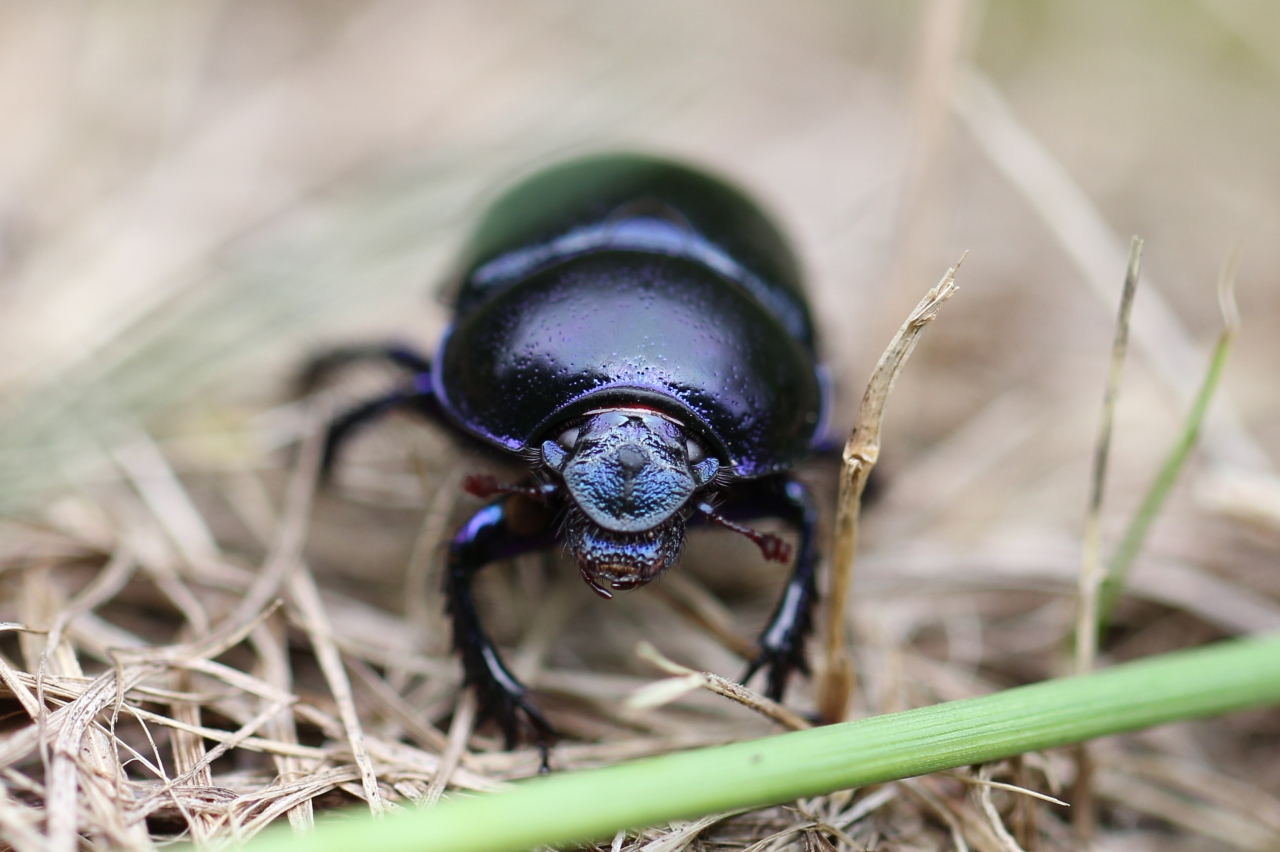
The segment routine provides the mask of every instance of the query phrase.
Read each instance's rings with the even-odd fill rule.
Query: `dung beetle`
[[[329,425],[324,451],[326,472],[354,429],[395,408],[426,415],[463,439],[519,461],[530,471],[524,484],[504,485],[489,477],[468,477],[465,489],[489,500],[452,538],[448,552],[445,588],[455,647],[478,697],[478,714],[499,724],[509,749],[526,733],[544,750],[553,732],[522,684],[506,667],[479,619],[471,590],[474,574],[489,563],[559,543],[567,547],[587,584],[603,598],[649,583],[677,563],[688,526],[719,524],[751,537],[770,560],[790,561],[790,547],[780,539],[738,523],[770,515],[796,528],[800,540],[791,575],[742,680],[764,671],[767,695],[780,701],[792,671],[808,672],[804,653],[816,591],[815,502],[791,471],[821,440],[829,405],[829,384],[815,354],[814,328],[795,259],[777,229],[748,198],[725,182],[678,163],[645,155],[609,155],[571,161],[528,177],[495,202],[481,221],[454,287],[454,317],[431,360],[399,345],[337,349],[312,360],[303,383],[311,385],[335,368],[358,359],[383,359],[407,372],[403,386],[344,412]]]

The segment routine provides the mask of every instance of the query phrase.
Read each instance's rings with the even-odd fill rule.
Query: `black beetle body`
[[[643,400],[693,425],[742,476],[752,477],[791,467],[806,454],[820,417],[821,391],[815,368],[812,322],[799,287],[796,265],[779,235],[750,202],[720,182],[675,164],[631,157],[609,157],[571,163],[533,177],[496,202],[481,226],[458,297],[454,326],[441,343],[433,388],[444,406],[463,427],[512,452],[527,448],[544,432],[578,413],[614,402],[633,404]]]
[[[732,520],[775,515],[799,528],[800,544],[791,579],[746,674],[765,669],[769,696],[780,699],[791,671],[807,669],[803,653],[814,597],[816,511],[807,490],[787,473],[822,438],[828,386],[815,355],[813,327],[794,259],[775,228],[748,199],[722,182],[670,161],[638,156],[604,156],[571,162],[530,177],[493,204],[475,235],[456,291],[454,319],[431,362],[397,346],[339,350],[313,361],[307,383],[338,365],[360,357],[384,357],[412,372],[413,385],[366,403],[333,421],[326,444],[326,469],[353,428],[397,406],[419,411],[484,444],[526,461],[539,485],[505,487],[474,477],[467,490],[494,499],[454,536],[449,555],[448,606],[469,683],[477,687],[482,715],[496,719],[512,746],[523,723],[542,746],[551,732],[520,682],[507,671],[478,619],[470,589],[472,575],[489,562],[562,540],[573,554],[588,585],[604,596],[649,582],[677,561],[687,524],[718,523],[752,536],[770,558],[786,560],[787,548],[777,539],[739,526]]]

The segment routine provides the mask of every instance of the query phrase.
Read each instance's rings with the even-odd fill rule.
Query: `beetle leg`
[[[445,580],[447,611],[452,620],[454,649],[462,655],[466,684],[475,687],[478,701],[478,718],[494,720],[502,729],[507,749],[516,747],[522,731],[530,736],[542,752],[545,769],[548,744],[555,733],[530,698],[527,689],[506,667],[480,621],[472,593],[472,580],[476,572],[491,562],[552,544],[555,539],[555,508],[527,495],[517,493],[503,496],[481,508],[455,536],[450,545]]]
[[[332,350],[313,358],[302,372],[298,385],[302,392],[308,392],[343,366],[360,361],[385,361],[401,367],[411,374],[411,382],[381,396],[366,400],[340,414],[331,421],[326,432],[321,471],[323,477],[328,477],[334,466],[341,448],[358,429],[397,409],[412,411],[442,426],[471,450],[484,454],[494,454],[493,448],[452,422],[446,415],[435,394],[430,361],[407,347],[393,345],[348,346]]]
[[[442,420],[431,384],[431,365],[429,360],[408,347],[395,344],[375,344],[340,347],[319,354],[312,358],[302,370],[296,383],[299,394],[309,393],[344,367],[362,361],[383,361],[399,367],[410,373],[413,380],[412,385],[360,403],[334,418],[327,428],[321,469],[322,476],[327,477],[331,472],[341,447],[358,428],[397,408],[408,408],[433,419]]]
[[[760,670],[766,674],[766,696],[781,701],[791,672],[810,673],[805,654],[806,641],[812,630],[812,609],[818,597],[816,583],[817,552],[815,539],[818,516],[817,506],[808,488],[799,480],[783,475],[742,483],[725,495],[727,499],[718,509],[723,516],[744,519],[773,516],[795,526],[799,532],[799,547],[790,578],[768,623],[757,642],[757,653],[748,666],[741,680],[744,684]]]
[[[542,482],[530,485],[518,485],[499,482],[496,477],[488,474],[470,474],[463,478],[462,489],[472,495],[483,499],[487,499],[504,494],[521,494],[544,502],[560,491],[561,486],[554,482]]]
[[[298,396],[309,393],[339,370],[351,364],[363,361],[383,361],[403,368],[412,374],[431,373],[430,360],[408,347],[397,344],[373,344],[339,347],[322,352],[311,358],[300,373],[296,381]]]
[[[444,417],[433,393],[430,389],[430,373],[417,375],[413,387],[406,389],[398,389],[358,404],[339,415],[330,422],[326,432],[321,467],[322,477],[328,477],[334,466],[340,449],[357,430],[395,409],[408,409],[446,426],[451,426]]]
[[[326,431],[321,466],[321,476],[327,478],[332,471],[340,448],[354,433],[360,427],[378,418],[394,409],[406,404],[408,397],[404,392],[397,390],[383,396],[367,400],[344,412],[331,420]]]
[[[758,546],[766,560],[784,563],[791,561],[791,546],[780,538],[770,533],[764,533],[736,523],[715,511],[711,504],[704,501],[696,504],[695,509],[709,522],[730,530],[746,537]]]

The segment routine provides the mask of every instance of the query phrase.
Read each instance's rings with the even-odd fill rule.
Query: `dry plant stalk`
[[[1074,633],[1076,674],[1085,674],[1093,669],[1097,648],[1098,598],[1104,575],[1099,556],[1101,507],[1105,486],[1115,409],[1128,343],[1131,313],[1139,275],[1143,241],[1135,235],[1132,240],[1118,314],[1098,432],[1095,443],[1089,503],[1086,513],[1078,591],[1076,627]],[[1076,777],[1072,792],[1072,822],[1076,836],[1087,844],[1094,835],[1093,764],[1087,745],[1083,743],[1072,749],[1076,767]]]
[[[628,699],[628,705],[640,708],[658,706],[695,689],[703,688],[739,703],[791,730],[804,730],[813,726],[810,722],[781,703],[760,695],[729,679],[715,674],[685,667],[664,656],[649,642],[643,641],[637,644],[636,655],[674,677],[641,688]]]
[[[854,673],[846,633],[846,610],[853,577],[853,567],[856,551],[861,498],[867,479],[879,456],[881,424],[886,403],[898,376],[915,346],[924,327],[935,318],[943,303],[957,291],[953,278],[964,259],[963,255],[955,265],[949,268],[939,283],[926,294],[899,329],[880,358],[866,389],[854,427],[844,447],[832,557],[832,578],[827,605],[824,663],[818,685],[818,704],[821,717],[829,723],[846,719],[853,693]]]
[[[456,705],[445,748],[442,754],[440,765],[423,798],[423,803],[429,805],[437,803],[466,750],[468,741],[473,731],[478,709],[478,703],[474,689],[468,688],[461,692]]]
[[[780,33],[757,9],[734,10],[745,35],[715,57],[749,73],[717,75],[733,87],[756,79],[761,35],[787,70],[744,99],[704,84],[705,39],[630,51],[600,37],[600,9],[546,26],[545,14],[511,15],[458,29],[474,17],[356,2],[344,16],[291,15],[284,32],[302,60],[217,82],[219,97],[204,96],[205,65],[228,45],[244,50],[244,26],[217,14],[220,4],[168,4],[157,14],[17,14],[9,22],[20,60],[76,66],[85,51],[47,52],[69,38],[83,40],[96,59],[93,91],[59,85],[66,73],[27,75],[33,96],[5,105],[17,142],[48,124],[77,144],[39,145],[44,167],[24,170],[0,244],[0,272],[20,303],[3,318],[15,360],[3,366],[10,380],[22,368],[43,413],[88,390],[128,409],[145,395],[144,411],[170,411],[211,376],[224,385],[262,377],[265,354],[349,316],[354,292],[365,307],[421,290],[489,176],[550,156],[578,138],[605,138],[622,113],[666,127],[672,81],[710,104],[745,104],[773,138],[791,140],[792,122],[772,120],[770,97],[820,93],[820,129],[805,140],[838,139],[830,154],[847,153],[846,120],[885,122],[829,77],[810,34],[834,22],[827,12]],[[291,479],[282,459],[247,458],[250,467],[227,474],[220,457],[164,459],[169,446],[143,435],[112,453],[128,476],[91,492],[108,518],[105,538],[2,524],[6,648],[0,665],[10,717],[1,740],[0,840],[20,852],[50,849],[48,814],[72,812],[55,843],[152,849],[170,841],[174,823],[213,825],[216,842],[244,838],[285,815],[301,827],[340,801],[337,791],[375,781],[388,809],[422,801],[426,787],[447,775],[442,790],[486,789],[537,767],[534,753],[486,752],[483,732],[452,774],[439,769],[448,739],[434,726],[456,702],[456,679],[430,562],[449,525],[457,477],[438,473],[422,492],[431,505],[400,600],[361,610],[324,559],[314,560],[328,631],[348,673],[374,771],[362,774],[334,701],[315,672],[316,652],[292,608],[273,607],[302,558],[313,492],[299,464],[286,500],[275,489]],[[1005,176],[1111,309],[1124,245],[1070,173],[1027,130],[987,78],[966,63],[963,27],[981,11],[971,0],[933,0],[909,14],[932,34],[917,70],[915,158],[902,181],[898,281],[929,210],[913,202],[946,141],[937,99],[948,97],[994,169]],[[856,839],[838,848],[940,848],[948,831],[968,832],[970,807],[948,821],[923,815],[905,785],[892,784],[858,798],[839,794],[797,809],[777,808],[695,838],[687,827],[617,836],[613,852],[694,847],[829,849],[821,834],[801,828],[815,812]],[[1122,844],[1173,846],[1169,825],[1245,849],[1280,849],[1246,817],[1280,830],[1274,799],[1261,806],[1214,775],[1189,793],[1191,760],[1137,772],[1137,755],[1097,745],[1096,795],[1147,815],[1143,831],[1120,825]],[[557,746],[561,766],[590,765],[759,733],[731,727],[735,708],[700,689],[660,713],[637,714],[600,741]],[[1265,591],[1173,561],[1158,565],[1163,607],[1231,632],[1276,629]],[[1219,508],[1280,531],[1280,493],[1274,475],[1234,464],[1261,451],[1237,423],[1217,430],[1209,423],[1203,445],[1211,459],[1234,466],[1213,471]],[[565,715],[603,717],[634,687],[621,642],[585,669],[543,666],[538,685],[559,695]],[[1131,336],[1165,382],[1190,397],[1199,362],[1186,330],[1166,307],[1153,324],[1137,314]],[[1059,658],[990,646],[981,672],[929,669],[927,694],[994,687],[1011,676],[1048,675]],[[936,554],[930,591],[948,570],[963,594],[1015,591],[1005,564],[1027,564],[1011,542],[981,554]],[[322,226],[309,257],[276,238],[262,247],[293,261],[258,268],[217,251],[276,219]],[[710,596],[681,596],[675,574],[652,592],[675,599],[691,622],[742,655],[752,651]],[[337,199],[327,190],[340,175],[352,186],[382,170],[386,150],[404,150],[406,127],[414,129],[414,166],[396,189]],[[6,442],[15,459],[6,494],[55,482],[74,459]],[[362,516],[367,495],[320,516],[310,553],[332,558],[322,529],[334,524],[350,536],[385,536]],[[562,103],[583,104],[563,130],[534,134],[518,112],[478,109],[518,92],[536,120]],[[240,479],[265,498],[231,506],[271,555],[242,547],[217,508]],[[120,96],[164,107],[112,111],[89,147],[74,138],[82,120],[48,122],[45,115],[94,116]],[[1054,595],[1077,579],[1078,549],[1051,559]],[[1266,761],[1232,762],[1254,744],[1199,756],[1246,776]],[[704,144],[750,173],[724,123]],[[17,612],[22,586],[48,591],[39,622]],[[290,165],[263,194],[257,170],[275,148]],[[63,227],[27,229],[72,197],[83,200]],[[898,620],[934,624],[916,600],[887,600]],[[64,747],[54,809],[49,807],[48,750]],[[250,642],[222,665],[211,660],[250,623]],[[1196,755],[1192,739],[1166,731],[1162,749]],[[1041,842],[1064,848],[1057,817],[1047,813]],[[119,489],[137,505],[143,524],[121,519]],[[506,70],[541,67],[540,89]],[[111,684],[102,682],[114,648],[126,648]],[[630,10],[625,21],[653,26],[662,16]],[[221,640],[172,648],[166,643],[197,640],[219,626]],[[16,630],[41,660],[14,655]],[[67,732],[98,707],[81,740]],[[104,739],[127,772],[102,762]],[[205,758],[224,742],[230,757],[210,766]],[[1224,547],[1213,555],[1222,566],[1243,555]],[[910,645],[891,651],[911,663],[920,656]],[[388,86],[387,81],[422,78],[434,85]],[[1260,30],[1246,32],[1248,45],[1266,47]],[[1044,640],[1045,624],[1016,634]],[[1156,586],[1138,571],[1133,589]],[[1177,43],[1180,64],[1198,58]],[[361,617],[382,628],[378,644]],[[968,845],[988,852],[977,830]],[[174,322],[138,321],[153,312]],[[103,573],[80,587],[94,564]]]
[[[1075,667],[1077,675],[1092,671],[1097,647],[1097,599],[1103,576],[1099,555],[1101,508],[1105,485],[1115,410],[1128,344],[1131,311],[1138,281],[1143,240],[1135,236],[1132,241],[1120,304],[1098,432],[1095,443],[1089,502],[1086,515],[1080,574],[1077,619],[1075,634]]]

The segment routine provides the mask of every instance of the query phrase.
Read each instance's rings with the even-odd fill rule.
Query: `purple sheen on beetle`
[[[781,701],[790,675],[808,670],[804,651],[817,592],[816,504],[791,469],[824,441],[832,394],[829,376],[817,362],[812,321],[795,260],[779,232],[747,197],[726,183],[679,164],[646,156],[620,155],[576,160],[531,176],[493,204],[474,236],[454,300],[454,317],[431,362],[400,345],[346,347],[317,357],[305,373],[308,384],[350,362],[378,358],[409,372],[410,381],[391,392],[363,402],[331,421],[321,466],[328,472],[340,447],[359,427],[393,410],[410,410],[451,428],[460,439],[527,466],[525,480],[505,485],[487,473],[467,477],[464,490],[489,501],[451,538],[445,575],[446,602],[467,682],[477,691],[480,718],[497,721],[509,748],[527,736],[542,750],[544,771],[554,731],[519,680],[506,668],[481,620],[471,587],[475,573],[494,561],[561,543],[569,549],[586,583],[603,598],[650,582],[678,563],[687,526],[716,525],[750,537],[770,561],[790,562],[792,543],[738,523],[767,515],[781,520],[799,533],[790,577],[742,679],[764,672],[767,696]]]
[[[508,288],[455,323],[439,347],[432,387],[445,413],[462,428],[510,451],[522,451],[551,436],[546,432],[589,409],[639,403],[665,412],[688,426],[737,476],[754,477],[790,468],[807,454],[822,416],[823,394],[811,354],[755,299],[705,267],[684,259],[628,252],[579,256],[540,272],[516,287]]]

